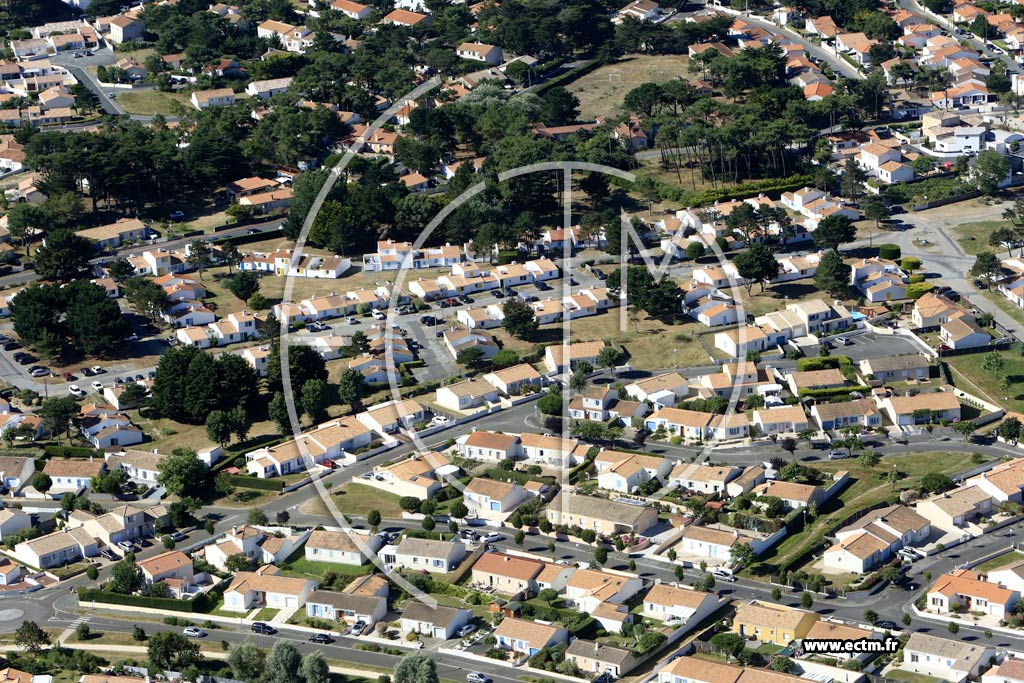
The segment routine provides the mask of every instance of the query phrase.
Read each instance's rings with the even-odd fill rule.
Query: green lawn
[[[1024,559],[1024,553],[1013,551],[1002,555],[974,567],[975,572],[984,573]]]
[[[1014,304],[1008,299],[996,291],[989,289],[980,292],[981,297],[987,299],[1018,322],[1024,325],[1024,310]]]
[[[278,615],[281,609],[266,607],[259,610],[253,618],[254,621],[261,621],[268,622]]]
[[[402,510],[399,504],[399,496],[368,486],[351,482],[335,493],[333,499],[339,510],[345,514],[364,516],[371,510],[377,509],[384,518],[401,518]]]
[[[843,491],[821,507],[819,517],[808,524],[808,529],[802,533],[788,536],[758,559],[772,565],[783,565],[794,561],[806,555],[811,550],[819,547],[826,532],[831,530],[836,521],[856,511],[886,500],[898,490],[916,488],[922,478],[931,471],[951,475],[971,467],[971,454],[956,452],[922,452],[890,459],[883,458],[875,468],[866,468],[856,459],[813,463],[813,467],[825,472],[849,471],[851,480]],[[884,478],[893,466],[893,462],[904,476],[894,488]]]
[[[280,566],[281,574],[305,578],[309,577],[322,578],[326,573],[331,572],[339,575],[352,576],[359,576],[367,574],[372,570],[373,565],[369,563],[357,566],[353,565],[333,563],[315,562],[306,559],[304,555],[304,548],[300,548]]]
[[[929,683],[941,681],[940,679],[912,672],[896,669],[888,671],[885,675],[886,678],[902,681],[906,681],[909,683]]]
[[[989,245],[989,235],[995,230],[1008,224],[1005,220],[989,220],[956,225],[952,229],[954,238],[966,254],[973,255],[983,251],[992,251],[995,249]],[[1002,249],[999,249],[997,255],[1002,257]]]
[[[125,111],[131,114],[152,115],[160,114],[167,116],[174,114],[172,103],[176,102],[188,108],[192,107],[189,101],[189,97],[178,93],[166,93],[155,90],[142,90],[121,92],[117,96],[117,101]]]
[[[968,392],[977,394],[981,397],[1014,412],[1024,412],[1024,359],[1016,350],[997,351],[1003,362],[1003,368],[996,373],[985,371],[983,367],[987,353],[980,353],[944,358],[952,372],[954,383]],[[1000,389],[997,382],[1001,379],[1005,379],[1009,385],[1006,390]]]

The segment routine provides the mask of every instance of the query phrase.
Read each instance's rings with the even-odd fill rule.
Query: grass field
[[[979,573],[984,573],[1024,559],[1024,553],[1013,551],[1002,555],[974,567],[973,570]]]
[[[991,251],[995,249],[989,245],[989,236],[994,230],[1008,225],[1008,221],[998,220],[988,220],[984,221],[963,223],[952,227],[954,237],[961,248],[967,255],[975,255],[983,251]],[[1004,250],[999,249],[997,254],[1001,259],[1005,255]]]
[[[813,463],[812,467],[828,473],[847,470],[850,474],[851,482],[838,495],[821,507],[819,517],[808,524],[808,528],[802,533],[789,536],[759,559],[774,565],[782,565],[796,560],[820,546],[824,534],[836,521],[856,511],[884,501],[897,491],[917,487],[926,474],[936,472],[951,475],[971,467],[971,454],[958,452],[925,452],[884,459],[875,468],[866,468],[856,459],[837,461],[825,461]],[[905,475],[894,488],[884,478],[894,465]]]
[[[580,99],[581,119],[588,120],[600,115],[609,115],[617,113],[621,107],[626,93],[644,83],[650,82],[663,83],[677,77],[682,77],[688,80],[695,76],[688,71],[689,58],[684,55],[627,55],[617,62],[605,65],[579,78],[566,87]]]
[[[1012,350],[997,352],[1003,361],[1003,367],[998,373],[993,374],[982,369],[987,353],[980,353],[946,358],[945,360],[952,371],[954,382],[969,392],[980,394],[984,398],[1011,411],[1018,412],[1024,411],[1024,357]],[[1009,385],[1006,391],[999,388],[998,383],[999,379],[1005,379]]]
[[[351,482],[337,491],[333,491],[332,499],[339,510],[342,514],[365,516],[367,512],[374,509],[378,510],[384,518],[401,518],[402,510],[398,503],[400,497],[362,484]],[[313,497],[304,502],[300,509],[303,513],[324,515],[329,513],[327,506],[317,497]]]
[[[891,669],[885,673],[885,677],[893,680],[904,681],[908,683],[937,683],[940,679],[912,672],[898,669]]]
[[[360,566],[335,563],[313,562],[306,559],[304,555],[304,548],[300,548],[281,565],[281,574],[305,578],[322,578],[326,573],[331,572],[339,575],[352,576],[360,576],[370,573],[374,565],[367,563]]]
[[[192,107],[188,96],[180,93],[172,92],[162,92],[152,89],[143,90],[118,92],[116,102],[126,111],[131,114],[150,115],[160,114],[166,116],[174,115],[173,103],[177,102],[185,107]]]

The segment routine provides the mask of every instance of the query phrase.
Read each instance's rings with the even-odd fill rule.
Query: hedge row
[[[102,457],[102,453],[94,449],[79,447],[52,445],[46,445],[44,448],[44,453],[51,458],[79,458]]]
[[[814,371],[840,368],[844,366],[852,365],[852,361],[849,357],[840,355],[834,356],[822,356],[811,358],[803,358],[797,360],[797,371]]]
[[[249,476],[225,474],[229,482],[236,487],[280,492],[284,486],[284,481],[280,479],[263,479]]]
[[[78,587],[79,600],[138,607],[165,610],[174,612],[197,613],[204,613],[213,608],[220,596],[213,591],[201,594],[192,600],[184,600],[136,595],[128,595],[94,588]]]

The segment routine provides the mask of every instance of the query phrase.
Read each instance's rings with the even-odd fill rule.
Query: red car
[[[73,381],[77,379],[76,376],[69,372],[65,372],[64,374],[63,372],[63,379],[66,381]]]

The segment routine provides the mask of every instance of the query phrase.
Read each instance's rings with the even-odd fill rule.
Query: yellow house
[[[732,629],[736,633],[746,638],[752,638],[782,646],[789,644],[792,640],[804,638],[814,623],[819,620],[819,615],[815,613],[774,604],[754,600],[737,608]]]

